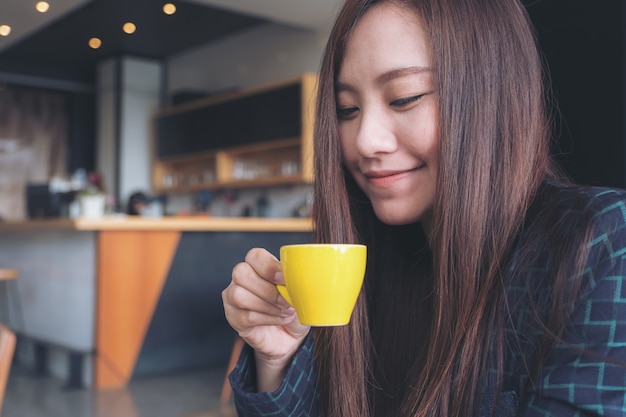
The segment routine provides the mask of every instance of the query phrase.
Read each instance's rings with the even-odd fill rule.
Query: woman
[[[544,99],[541,62],[526,12],[518,0],[348,0],[338,15],[321,66],[316,125],[315,241],[367,243],[369,262],[364,286],[349,326],[314,330],[302,325],[274,287],[282,281],[278,260],[263,249],[254,249],[234,268],[232,282],[223,294],[226,318],[248,345],[231,377],[239,415],[414,416],[541,416],[622,415],[626,414],[626,296],[621,293],[626,267],[625,195],[622,191],[574,187],[561,177],[549,158],[549,123]]]

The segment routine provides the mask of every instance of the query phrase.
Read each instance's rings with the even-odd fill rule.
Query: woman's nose
[[[397,141],[393,131],[391,121],[385,115],[380,112],[374,111],[363,112],[356,139],[356,146],[358,153],[365,157],[372,157],[378,154],[385,153],[393,153],[397,148]]]

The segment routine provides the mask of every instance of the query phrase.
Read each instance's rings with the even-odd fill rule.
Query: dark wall
[[[567,173],[578,182],[589,184],[625,187],[625,147],[626,135],[624,125],[625,106],[624,75],[625,46],[624,23],[626,19],[623,0],[526,0],[527,9],[537,29],[539,41],[547,62],[555,98],[561,118],[555,121],[556,142],[553,151]]]
[[[96,162],[96,140],[95,95],[92,93],[80,93],[74,92],[68,93],[68,113],[69,121],[67,151],[67,171],[71,174],[79,168],[83,168],[89,171],[95,170]]]
[[[233,267],[244,258],[247,251],[253,247],[263,247],[278,256],[280,245],[311,242],[310,232],[183,232],[180,241],[136,364],[133,376],[136,377],[198,367],[226,366],[236,334],[225,319],[221,293],[229,284]]]

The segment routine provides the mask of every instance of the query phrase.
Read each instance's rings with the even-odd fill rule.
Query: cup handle
[[[289,305],[293,306],[292,302],[289,296],[287,289],[285,285],[281,285],[277,284],[276,286],[278,290],[282,297],[286,300]]]

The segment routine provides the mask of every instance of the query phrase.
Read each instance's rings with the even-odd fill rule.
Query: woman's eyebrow
[[[388,82],[394,79],[409,75],[419,74],[432,71],[430,67],[420,66],[412,66],[409,67],[393,69],[382,74],[376,78],[376,83],[380,85]]]
[[[337,93],[346,91],[350,92],[354,92],[356,91],[355,88],[354,88],[348,84],[340,82],[341,81],[336,81],[335,84],[335,92]]]
[[[419,66],[413,66],[409,67],[406,67],[394,69],[385,72],[380,75],[374,80],[377,85],[382,85],[392,80],[406,76],[410,75],[426,73],[432,71],[431,67]],[[335,83],[335,88],[336,92],[348,91],[349,92],[354,92],[356,89],[349,84],[343,83],[338,80]]]

